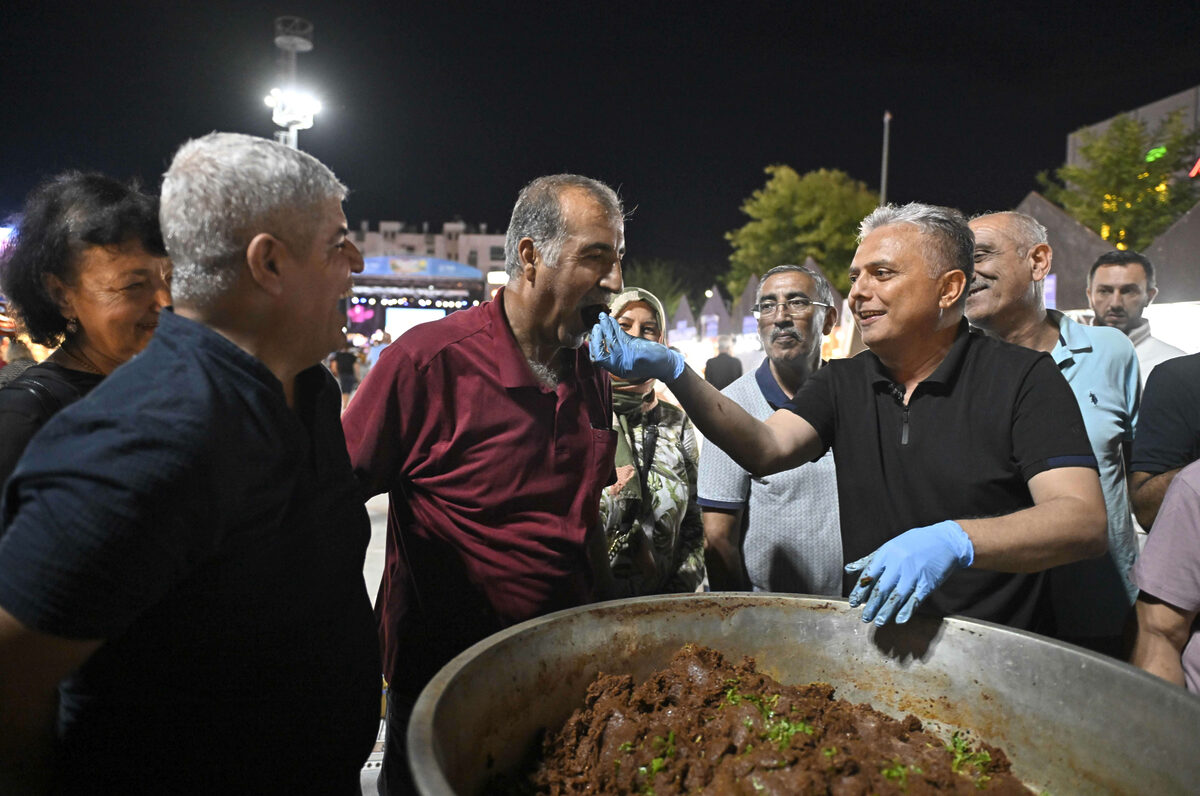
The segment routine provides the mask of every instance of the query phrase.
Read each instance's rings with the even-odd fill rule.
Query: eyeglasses
[[[815,306],[830,308],[830,304],[813,300],[806,297],[794,297],[785,302],[765,301],[751,307],[752,312],[756,318],[769,317],[773,316],[780,310],[786,307],[787,313],[793,316],[801,315],[808,311],[810,307]]]

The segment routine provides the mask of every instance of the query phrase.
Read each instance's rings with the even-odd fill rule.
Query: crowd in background
[[[1156,292],[1152,262],[1131,251],[1101,256],[1090,274],[1091,327],[1046,307],[1042,288],[1054,255],[1041,224],[1013,211],[967,219],[952,209],[917,204],[881,207],[865,219],[844,306],[819,269],[781,263],[762,274],[753,311],[764,359],[745,373],[724,339],[700,376],[671,345],[660,298],[622,279],[625,210],[612,188],[577,174],[536,178],[519,192],[504,246],[508,282],[493,299],[390,339],[383,331],[356,343],[346,337],[344,299],[363,264],[340,208],[347,189],[313,157],[252,136],[213,134],[181,146],[157,196],[99,175],[67,172],[32,192],[0,278],[22,336],[6,342],[0,396],[0,790],[150,790],[155,775],[182,781],[181,792],[357,791],[357,773],[376,734],[380,674],[390,683],[382,793],[412,792],[404,746],[406,723],[419,691],[450,658],[496,630],[551,611],[615,597],[730,589],[844,596],[878,627],[920,614],[976,616],[1090,647],[1200,692],[1200,469],[1200,354],[1187,356],[1152,337],[1142,314]],[[369,529],[363,502],[389,495],[386,564],[374,614],[360,575]],[[854,317],[867,350],[853,358],[822,363],[821,346],[844,308]]]

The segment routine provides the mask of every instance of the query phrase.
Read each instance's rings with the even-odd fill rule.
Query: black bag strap
[[[66,406],[78,400],[81,396],[77,388],[68,382],[54,378],[43,380],[25,373],[12,382],[8,386],[12,388],[23,389],[32,394],[37,398],[41,406],[44,418],[49,418]]]

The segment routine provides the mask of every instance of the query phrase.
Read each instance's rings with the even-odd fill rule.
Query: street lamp
[[[880,206],[887,205],[887,191],[889,151],[890,123],[893,117],[890,111],[885,111],[883,118],[883,142],[881,166],[880,195]]]
[[[313,24],[307,20],[290,16],[276,18],[274,43],[281,52],[281,58],[285,89],[273,88],[265,99],[266,105],[272,109],[272,121],[284,130],[276,131],[277,140],[293,148],[298,148],[298,130],[312,128],[315,114],[321,110],[321,104],[312,95],[296,88],[296,58],[298,53],[309,52],[313,49]]]
[[[266,105],[272,109],[272,121],[278,126],[285,129],[276,132],[277,139],[293,148],[298,148],[298,131],[312,128],[314,121],[314,117],[321,109],[321,103],[309,93],[292,88],[285,89],[273,88],[264,99]]]

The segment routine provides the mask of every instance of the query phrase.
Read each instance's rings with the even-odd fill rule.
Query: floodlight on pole
[[[283,129],[276,132],[276,139],[293,148],[298,148],[298,130],[312,128],[315,114],[321,110],[321,103],[309,93],[296,88],[296,54],[313,50],[313,24],[298,17],[277,17],[275,21],[275,46],[282,52],[281,61],[285,88],[273,88],[264,100],[267,106],[272,109],[272,121]]]
[[[890,130],[890,124],[893,117],[890,111],[885,110],[883,118],[883,142],[881,164],[880,195],[880,206],[887,205],[887,191],[889,156]]]

